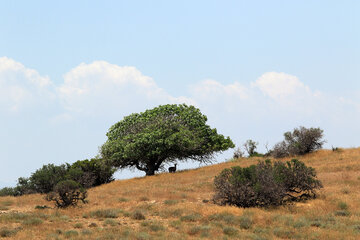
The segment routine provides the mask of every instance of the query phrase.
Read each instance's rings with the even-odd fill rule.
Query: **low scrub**
[[[277,161],[273,164],[270,160],[261,161],[256,165],[252,165],[248,167],[244,168],[237,166],[230,169],[224,169],[219,175],[215,177],[214,183],[216,193],[214,197],[214,201],[221,205],[227,204],[242,207],[267,206],[272,205],[282,205],[284,202],[316,197],[316,190],[322,187],[321,182],[316,177],[316,173],[313,168],[305,166],[305,164],[297,159],[294,159],[285,163]]]

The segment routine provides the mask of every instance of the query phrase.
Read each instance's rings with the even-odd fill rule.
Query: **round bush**
[[[310,167],[306,167],[301,161],[294,159],[286,163],[278,162],[272,164],[270,160],[261,161],[256,165],[252,165],[248,167],[244,168],[237,166],[230,169],[225,169],[214,179],[215,191],[214,201],[221,205],[227,204],[242,207],[267,206],[272,205],[280,205],[287,201],[292,201],[304,198],[309,198],[316,197],[315,190],[322,187],[321,182],[316,179],[316,174],[314,169]]]

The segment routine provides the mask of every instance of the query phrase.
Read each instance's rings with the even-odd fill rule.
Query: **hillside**
[[[245,209],[227,206],[218,206],[211,203],[213,192],[213,179],[222,169],[236,165],[247,166],[257,162],[258,158],[243,159],[176,173],[163,173],[155,176],[116,181],[89,190],[89,203],[80,207],[63,210],[51,209],[35,209],[36,206],[53,206],[44,200],[42,195],[37,194],[19,197],[0,197],[0,237],[8,236],[7,239],[174,239],[261,239],[360,239],[360,148],[355,149],[347,149],[337,152],[322,150],[298,159],[315,168],[324,186],[320,191],[317,199],[276,208],[268,209],[251,208]]]

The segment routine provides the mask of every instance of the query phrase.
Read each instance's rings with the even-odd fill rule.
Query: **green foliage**
[[[15,188],[7,187],[3,187],[5,188],[0,189],[0,196],[16,196],[16,190]]]
[[[348,210],[348,205],[344,202],[339,202],[338,204],[338,208],[342,210]]]
[[[95,210],[97,211],[90,212],[90,216],[94,218],[117,218],[120,211],[119,209],[101,209],[99,210]]]
[[[15,235],[16,235],[16,234],[18,231],[18,229],[11,229],[6,227],[2,227],[0,230],[0,237],[4,238],[7,237],[11,237]]]
[[[68,166],[64,164],[59,166],[57,166],[53,164],[47,164],[49,165],[45,165],[40,169],[36,170],[31,176],[29,180],[35,191],[39,193],[48,193],[52,191],[55,185],[61,181],[65,180],[68,170]]]
[[[219,175],[215,177],[214,183],[216,193],[214,197],[214,201],[222,205],[227,204],[242,207],[264,206],[275,205],[279,205],[287,201],[291,201],[298,200],[302,198],[309,198],[316,197],[315,190],[322,187],[321,182],[316,179],[316,173],[314,169],[310,167],[306,167],[301,161],[294,159],[285,163],[279,162],[272,164],[270,160],[261,161],[256,165],[252,165],[248,167],[242,168],[238,166],[223,170]]]
[[[307,154],[322,148],[322,145],[326,142],[322,140],[323,136],[323,131],[319,128],[306,128],[302,126],[294,129],[293,132],[288,132],[284,133],[284,141],[280,142],[275,145],[271,152],[274,157],[279,158],[288,156],[301,155]]]
[[[107,134],[108,139],[101,148],[101,155],[115,167],[124,168],[128,167],[137,169],[146,172],[146,175],[154,175],[156,171],[162,167],[164,163],[190,159],[202,162],[208,162],[216,151],[224,151],[235,146],[228,136],[227,138],[217,133],[216,129],[211,129],[210,126],[206,125],[207,117],[200,112],[201,111],[193,106],[171,104],[159,106],[141,113],[135,113],[128,116],[111,127]]]
[[[58,183],[65,180],[72,180],[79,183],[83,188],[89,188],[113,181],[113,175],[116,169],[113,167],[105,164],[104,160],[97,158],[93,158],[89,160],[87,159],[77,161],[71,165],[67,163],[59,166],[52,164],[42,165],[44,166],[31,174],[30,178],[19,178],[18,181],[17,186],[13,188],[6,188],[0,189],[0,196],[17,196],[34,193],[50,193]]]
[[[114,180],[113,175],[116,169],[108,165],[106,165],[102,159],[96,158],[89,159],[79,160],[71,165],[68,171],[68,178],[80,183],[83,187],[88,188],[96,186],[103,184],[108,183]]]
[[[86,196],[87,198],[87,193],[85,189],[81,187],[82,186],[78,183],[72,180],[66,180],[59,182],[55,187],[53,192],[48,193],[46,197],[46,200],[55,202],[55,206],[59,208],[65,208],[71,206],[76,206],[78,203],[78,201],[82,201],[83,203],[87,203]]]
[[[227,226],[229,227],[225,227],[223,230],[223,233],[226,235],[230,236],[234,236],[238,233],[238,229],[237,229],[233,227]]]

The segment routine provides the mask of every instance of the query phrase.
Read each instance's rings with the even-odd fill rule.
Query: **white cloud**
[[[192,102],[185,97],[175,97],[171,96],[164,90],[158,86],[152,78],[144,75],[134,67],[125,66],[123,67],[103,61],[96,61],[90,64],[83,63],[73,69],[64,75],[64,84],[58,88],[58,93],[65,108],[70,111],[89,114],[101,114],[105,112],[116,111],[127,112],[137,110],[149,106],[168,103]]]
[[[271,72],[267,72],[258,78],[252,85],[253,86],[259,88],[262,93],[267,96],[273,99],[278,100],[283,100],[290,97],[298,96],[311,94],[309,87],[305,85],[295,76],[284,73]]]
[[[222,98],[227,97],[231,97],[240,99],[244,99],[248,98],[247,88],[241,85],[240,83],[236,82],[232,84],[226,85],[224,85],[216,81],[211,79],[206,79],[208,80],[203,80],[203,81],[190,87],[190,92],[197,98],[199,98],[209,100],[208,98],[214,99],[220,97]]]
[[[41,103],[45,103],[54,97],[50,89],[52,86],[50,79],[46,76],[42,76],[36,71],[32,69],[27,68],[22,64],[11,59],[6,57],[0,57],[0,105],[3,110],[10,111],[19,111],[22,107]]]

